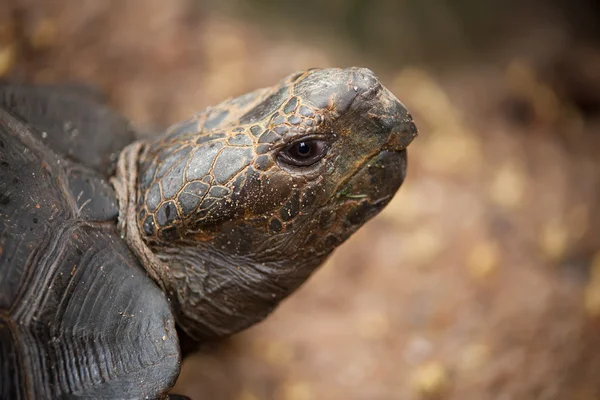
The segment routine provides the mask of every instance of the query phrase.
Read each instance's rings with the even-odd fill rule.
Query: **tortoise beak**
[[[378,121],[385,126],[389,136],[383,148],[390,151],[402,151],[411,143],[418,134],[418,130],[410,114],[404,105],[388,90],[384,88],[381,93],[379,101],[381,102],[383,112]]]
[[[390,132],[388,140],[383,147],[384,150],[394,151],[396,152],[400,151],[405,150],[408,146],[418,134],[418,131],[416,126],[412,119],[408,119],[401,122],[393,126]]]

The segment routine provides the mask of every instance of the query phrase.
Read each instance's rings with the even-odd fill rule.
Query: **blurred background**
[[[273,83],[292,72],[303,68],[358,65],[371,68],[413,113],[421,134],[409,148],[409,174],[403,187],[386,210],[342,246],[326,264],[264,323],[220,343],[211,345],[186,360],[175,392],[197,399],[235,400],[388,399],[518,400],[523,399],[600,400],[600,7],[596,1],[475,0],[433,1],[401,0],[226,0],[3,0],[0,4],[0,77],[38,82],[83,82],[101,88],[113,105],[143,130],[159,130],[227,97]]]

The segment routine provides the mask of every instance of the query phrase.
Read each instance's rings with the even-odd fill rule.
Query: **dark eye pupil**
[[[304,156],[309,155],[311,152],[311,147],[308,143],[304,142],[300,142],[297,146],[297,151],[299,155]]]
[[[323,158],[327,149],[326,144],[323,140],[313,139],[308,139],[303,141],[299,141],[291,144],[280,152],[279,155],[280,159],[286,163],[297,166],[308,166],[312,165]]]

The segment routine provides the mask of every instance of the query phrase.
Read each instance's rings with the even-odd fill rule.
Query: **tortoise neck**
[[[258,261],[230,252],[220,251],[208,243],[190,242],[179,242],[174,246],[163,243],[150,248],[143,238],[137,221],[138,165],[140,155],[144,148],[144,142],[135,142],[125,148],[119,156],[116,175],[110,180],[115,189],[119,205],[118,231],[150,276],[168,296],[175,313],[178,325],[194,340],[201,341],[228,336],[262,320],[274,310],[278,304],[302,284],[322,262],[325,256],[300,261],[292,257],[281,262]]]
[[[119,206],[119,213],[117,229],[119,233],[139,260],[152,279],[159,285],[163,291],[169,291],[167,276],[168,266],[164,265],[143,240],[137,224],[137,197],[138,163],[140,153],[144,147],[144,143],[140,141],[136,141],[123,149],[119,156],[115,176],[110,181],[114,188]]]
[[[278,304],[300,286],[320,264],[322,260],[312,260],[300,266],[271,262],[258,262],[233,254],[221,252],[209,245],[200,245],[196,244],[175,249],[170,247],[155,250],[159,259],[168,266],[173,290],[169,295],[176,313],[179,326],[192,338],[198,342],[227,336],[242,330],[262,320],[274,310]]]

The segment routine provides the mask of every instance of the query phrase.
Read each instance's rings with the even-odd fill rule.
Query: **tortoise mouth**
[[[401,150],[395,151],[383,150],[365,161],[357,172],[337,193],[337,197],[343,200],[351,200],[371,203],[376,204],[384,203],[381,208],[392,198],[402,184],[406,174],[406,151],[403,147]]]

